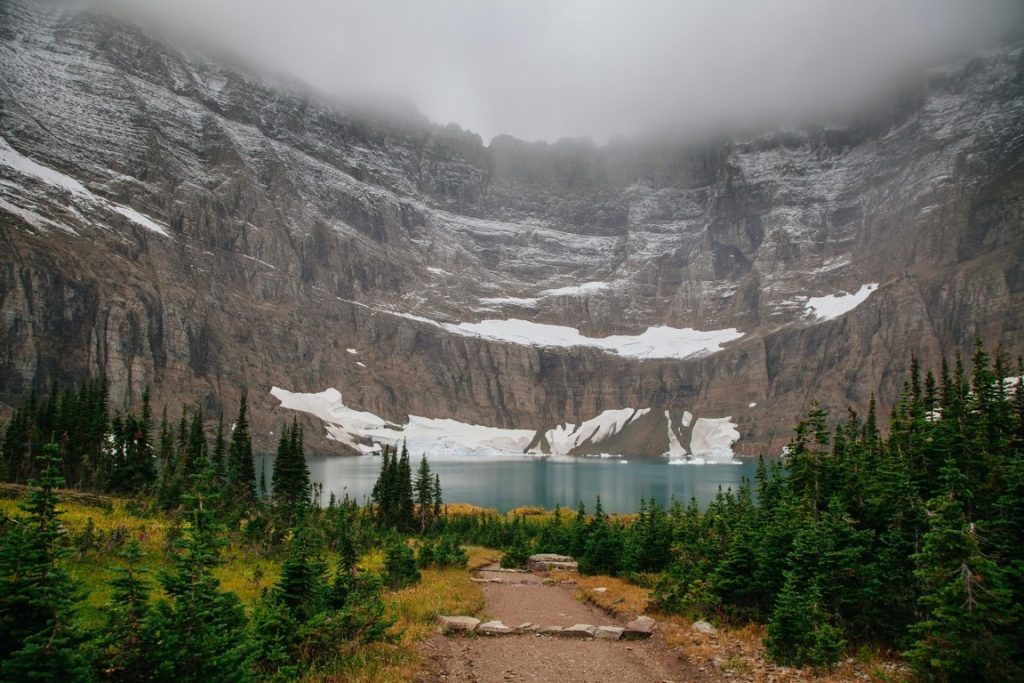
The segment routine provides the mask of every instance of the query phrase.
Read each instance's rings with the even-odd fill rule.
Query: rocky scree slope
[[[893,401],[912,349],[932,364],[943,350],[967,350],[977,334],[1015,354],[1024,350],[1024,212],[1024,50],[1014,44],[932,72],[889,104],[854,123],[687,144],[619,142],[600,148],[582,140],[532,144],[501,136],[487,146],[473,133],[431,124],[415,114],[359,110],[171,48],[140,30],[100,14],[17,0],[0,8],[0,400],[13,405],[33,386],[105,372],[115,406],[137,402],[146,384],[172,408],[201,396],[205,413],[232,412],[239,393],[247,390],[265,448],[284,413],[268,392],[273,385],[307,393],[337,387],[346,404],[402,424],[409,414],[538,432],[624,407],[652,409],[632,434],[617,434],[616,450],[655,454],[669,449],[664,414],[685,445],[681,414],[732,418],[741,433],[738,452],[776,452],[810,397],[863,410],[876,388],[884,411]],[[467,325],[503,319],[533,323],[575,328],[589,339],[622,334],[633,355],[589,347],[527,343],[518,332],[494,335]],[[650,351],[637,339],[648,327],[728,332],[691,355]],[[855,291],[868,295],[855,306],[811,306]],[[310,441],[318,450],[346,450],[333,440]],[[585,443],[576,452],[607,451],[607,443]]]

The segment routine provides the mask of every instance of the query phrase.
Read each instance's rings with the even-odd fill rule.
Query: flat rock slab
[[[480,620],[469,616],[442,616],[438,618],[441,632],[446,634],[456,632],[472,632],[481,624]]]
[[[530,557],[527,563],[527,568],[532,571],[550,571],[554,570],[573,571],[577,571],[578,566],[572,557],[556,554],[545,553],[534,555]]]
[[[621,635],[621,640],[643,640],[651,637],[655,623],[652,618],[644,616],[639,616],[636,620],[629,622]]]
[[[621,638],[625,630],[624,628],[615,626],[600,626],[596,628],[595,636],[597,639],[617,641]]]
[[[475,630],[476,633],[484,635],[507,635],[515,632],[498,619],[480,624]]]
[[[539,633],[543,635],[558,635],[563,631],[562,627],[558,626],[544,626],[540,628]]]
[[[563,637],[576,638],[593,638],[597,630],[595,626],[588,624],[576,624],[572,626],[561,630],[562,631],[558,634]]]

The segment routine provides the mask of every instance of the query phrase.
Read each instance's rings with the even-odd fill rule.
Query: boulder
[[[549,571],[553,570],[576,571],[578,566],[572,557],[562,555],[546,553],[532,555],[528,560],[527,568],[532,571]]]
[[[624,631],[621,635],[621,639],[626,640],[638,640],[650,638],[653,632],[655,622],[651,617],[641,616],[635,620],[628,623]]]
[[[480,624],[476,629],[476,633],[484,635],[503,635],[512,634],[514,631],[499,620],[493,620]]]
[[[469,616],[442,616],[438,618],[441,632],[445,634],[456,632],[473,632],[480,624],[480,620]]]
[[[600,626],[596,628],[595,637],[598,639],[611,640],[616,641],[620,639],[625,629],[623,627],[613,626]]]
[[[717,629],[705,620],[700,620],[693,623],[691,627],[696,632],[709,635],[717,633]]]
[[[578,638],[593,638],[597,630],[595,626],[587,624],[576,624],[572,626],[561,630],[562,631],[558,634],[563,637]]]

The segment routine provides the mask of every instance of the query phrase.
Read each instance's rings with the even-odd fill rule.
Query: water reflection
[[[753,478],[756,461],[746,459],[737,464],[672,465],[664,458],[602,459],[560,457],[470,456],[446,455],[430,459],[431,469],[440,475],[445,502],[464,502],[505,511],[514,507],[528,505],[574,507],[580,499],[591,509],[598,494],[607,512],[636,512],[642,497],[668,504],[672,497],[685,501],[694,496],[703,507],[714,497],[719,487],[737,489],[742,477]],[[328,457],[310,456],[308,460],[312,480],[323,483],[325,502],[331,492],[340,497],[347,493],[363,504],[368,498],[378,475],[381,461],[380,457]],[[272,466],[272,458],[265,463],[268,479]],[[418,463],[418,457],[413,456],[413,471]]]

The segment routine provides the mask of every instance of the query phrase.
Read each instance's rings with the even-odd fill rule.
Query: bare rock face
[[[257,445],[268,451],[285,413],[268,393],[275,386],[308,393],[336,387],[350,406],[401,424],[411,415],[538,432],[626,407],[650,410],[627,431],[573,446],[574,453],[660,454],[671,448],[669,430],[689,446],[683,415],[732,418],[741,436],[737,451],[776,453],[810,400],[863,410],[874,391],[887,415],[914,350],[927,365],[982,338],[1014,355],[1024,352],[1024,228],[1019,207],[1024,188],[1024,51],[1014,44],[931,73],[901,100],[851,126],[786,131],[696,145],[632,142],[606,148],[567,140],[549,146],[500,137],[487,146],[473,133],[433,125],[414,113],[365,113],[183,53],[100,13],[16,0],[0,5],[0,174],[0,402],[14,406],[34,387],[105,373],[115,408],[134,405],[146,386],[172,409],[198,400],[207,415],[231,414],[242,392],[249,396]],[[638,336],[650,327],[735,330],[742,335],[717,350],[682,358],[635,358],[592,348],[522,344],[469,334],[457,324],[508,318],[578,329],[584,337]],[[877,283],[867,300],[834,317],[822,317],[810,306],[815,297],[850,294]],[[309,429],[308,445],[325,453],[351,450]]]

